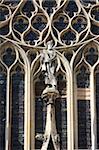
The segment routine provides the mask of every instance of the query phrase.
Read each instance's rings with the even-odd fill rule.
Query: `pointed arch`
[[[27,87],[27,85],[29,78],[29,63],[25,53],[23,49],[21,48],[16,44],[12,42],[5,39],[5,42],[1,44],[1,50],[0,48],[1,57],[1,61],[5,67],[7,71],[7,80],[6,89],[7,87],[6,94],[6,121],[5,138],[5,145],[6,149],[12,148],[11,147],[12,143],[11,136],[13,136],[13,140],[15,140],[15,136],[16,137],[19,139],[20,145],[22,145],[23,149],[22,147],[23,150],[25,145],[26,147],[26,145],[30,147],[29,142],[30,142],[29,131],[29,122],[28,120],[30,116],[29,111],[30,110],[29,105],[27,107],[27,103],[28,103],[28,105],[30,100],[28,96],[29,94],[28,89],[29,91],[29,87]],[[18,133],[13,135],[12,132],[12,127],[16,127],[11,125],[14,123],[12,122],[16,120],[13,117],[14,110],[14,106],[16,109],[16,107],[21,109],[21,104],[23,98],[23,105],[22,107],[25,109],[22,111],[24,120],[22,118],[21,123],[21,125],[19,122],[19,130],[15,131]],[[24,78],[21,80],[23,80],[21,85],[20,79],[18,83],[18,77],[14,71],[12,76],[11,73],[12,68],[16,65],[20,64],[24,71]],[[13,90],[16,86],[16,97],[15,97],[13,97],[13,93],[15,92],[15,90],[13,91]],[[23,94],[21,99],[20,99],[21,96],[20,94],[22,94],[22,90],[24,87],[24,96]],[[17,100],[21,100],[20,102],[20,104],[16,102],[15,103],[16,99],[17,96],[17,99]],[[26,135],[25,132],[28,132],[27,136],[24,136],[23,138],[24,133]],[[13,79],[15,75],[16,77],[16,79],[14,81]],[[18,111],[16,114],[16,119],[18,116]],[[18,147],[18,145],[17,141],[14,141],[14,144],[16,142]],[[16,70],[16,72],[21,72],[17,70]],[[14,128],[13,128],[14,129],[13,131],[17,130]],[[20,95],[20,97],[18,97],[18,95]],[[13,118],[11,119],[11,116]],[[12,120],[13,119],[13,121],[10,121]],[[28,95],[27,93],[28,91]],[[28,141],[27,139],[28,137]],[[26,139],[26,143],[25,141]],[[15,117],[15,114],[14,116]],[[20,121],[20,118],[19,119]]]
[[[31,94],[31,103],[32,101],[31,106],[32,106],[31,111],[31,117],[32,123],[31,128],[32,126],[31,130],[32,132],[31,139],[35,139],[35,135],[34,131],[36,130],[35,127],[35,125],[33,125],[33,122],[35,122],[35,112],[36,110],[34,109],[35,105],[35,99],[36,93],[40,92],[39,95],[40,97],[42,93],[42,92],[44,89],[44,82],[41,76],[41,75],[40,71],[41,73],[40,60],[40,56],[39,54],[33,62],[31,66],[31,84],[34,84],[34,85],[32,85],[31,90],[32,91]],[[67,134],[67,141],[70,142],[68,145],[71,146],[69,145],[71,142],[71,138],[73,138],[73,133],[70,128],[70,124],[74,123],[73,122],[71,112],[72,108],[70,107],[74,107],[72,105],[72,100],[71,91],[72,93],[71,85],[72,81],[71,83],[72,77],[70,67],[68,62],[65,57],[60,54],[62,53],[57,52],[57,57],[60,61],[62,66],[61,66],[64,71],[64,75],[66,79],[66,81],[64,80],[66,83],[66,88],[65,90],[67,91],[64,91],[66,95],[66,99],[67,103],[67,108],[66,108],[67,112],[67,127],[68,133],[66,130]],[[36,145],[33,142],[35,140],[30,141],[32,142],[31,144],[32,146]],[[36,88],[35,85],[34,87],[35,83],[36,81],[37,88],[37,90],[34,89]],[[38,101],[41,102],[38,104],[42,103],[42,100]],[[71,147],[73,147],[73,143],[72,142]],[[31,147],[32,150],[34,147]],[[34,136],[33,138],[33,134],[34,132]],[[41,80],[39,79],[40,77],[41,79]],[[61,88],[61,86],[58,87]],[[57,72],[56,75],[57,77]],[[33,108],[33,112],[32,110]],[[43,88],[40,88],[41,87]],[[42,109],[41,110],[42,112]],[[65,106],[66,104],[64,106]]]
[[[95,111],[96,113],[95,99],[94,94],[95,96],[94,83],[95,83],[94,76],[94,68],[98,62],[99,58],[99,44],[97,41],[93,40],[89,42],[88,43],[83,45],[79,48],[78,49],[72,58],[71,62],[71,66],[73,71],[74,76],[73,78],[74,82],[73,88],[75,89],[74,92],[75,93],[74,98],[75,115],[74,119],[79,121],[77,126],[76,120],[75,123],[76,130],[75,133],[75,148],[83,148],[84,144],[83,143],[81,147],[80,142],[80,138],[76,138],[78,137],[79,129],[79,128],[78,125],[79,125],[80,127],[79,117],[81,117],[82,116],[79,111],[83,108],[79,105],[81,105],[85,103],[86,107],[88,111],[85,115],[87,115],[87,118],[89,118],[88,124],[90,124],[88,129],[87,131],[87,126],[86,129],[87,134],[89,129],[90,130],[87,140],[88,138],[88,140],[89,147],[93,147],[93,149],[96,148],[96,135],[97,135],[95,123],[96,122]],[[80,77],[80,73],[77,73],[76,75],[77,68],[83,71],[83,73],[82,72]],[[81,101],[81,102],[76,99],[82,100],[80,99],[85,100],[87,101]],[[81,68],[83,63],[83,70]],[[81,132],[84,133],[84,132],[85,131]],[[75,69],[76,67],[76,71]],[[76,76],[77,74],[77,78]],[[77,113],[78,111],[78,115]],[[84,141],[82,142],[84,143]]]

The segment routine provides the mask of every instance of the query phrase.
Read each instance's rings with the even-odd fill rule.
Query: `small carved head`
[[[51,50],[53,46],[53,41],[51,40],[49,41],[48,41],[46,45],[48,50]]]

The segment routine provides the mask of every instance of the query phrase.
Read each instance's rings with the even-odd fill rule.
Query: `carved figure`
[[[45,83],[47,86],[47,87],[56,89],[57,85],[56,79],[55,76],[56,64],[57,66],[56,61],[56,53],[54,49],[52,49],[53,44],[52,41],[48,41],[50,42],[47,42],[47,50],[43,50],[43,52],[41,54],[41,60],[42,68],[42,72],[44,75],[45,79]]]
[[[50,141],[50,138],[52,138],[53,145],[55,149],[56,150],[60,150],[60,144],[59,135],[57,133],[55,117],[55,111],[54,102],[56,99],[56,98],[59,94],[58,90],[57,89],[57,82],[55,77],[55,73],[57,70],[58,62],[57,55],[55,49],[53,49],[53,45],[52,41],[48,41],[50,42],[47,42],[47,48],[43,50],[43,52],[41,54],[41,70],[44,75],[45,82],[46,88],[43,90],[42,95],[43,100],[46,100],[47,104],[47,114],[46,119],[45,132],[43,136],[40,134],[39,134],[35,137],[39,140],[43,140],[43,144],[41,150],[46,150]]]

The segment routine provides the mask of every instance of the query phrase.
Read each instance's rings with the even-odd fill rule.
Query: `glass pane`
[[[62,99],[57,99],[55,104],[56,116],[56,124],[58,133],[60,136],[60,146],[61,150],[66,150],[67,148],[67,103],[66,99],[64,99],[60,98]]]
[[[23,150],[24,142],[24,74],[25,73],[21,72],[21,68],[19,67],[18,69],[18,66],[15,73],[13,73],[12,78],[12,118],[11,122],[12,120],[11,124],[12,122],[11,126],[12,138],[11,137],[12,143],[11,141],[12,146],[12,150]]]
[[[42,97],[36,97],[35,106],[35,111],[36,109],[35,114],[35,133],[36,135],[39,134],[43,135],[44,133],[45,128],[46,116],[46,105],[44,101],[42,101],[44,100],[40,98]],[[36,139],[35,145],[36,149],[41,149],[43,141],[44,140],[40,139],[42,140]]]
[[[61,96],[63,96],[66,98],[60,98],[56,99],[55,104],[55,110],[56,114],[55,112],[56,118],[56,125],[58,133],[60,137],[60,149],[62,150],[66,150],[67,148],[67,107],[66,92],[66,79],[65,75],[61,72],[60,72],[57,77],[58,85],[58,90]]]
[[[90,149],[91,147],[91,120],[90,116],[91,118],[90,113],[90,101],[88,100],[78,100],[78,148],[81,149]]]
[[[5,130],[6,116],[6,74],[1,71],[1,68],[0,70],[0,150],[5,150]]]
[[[97,73],[96,76],[96,115],[97,117],[96,116],[97,126],[97,149],[99,149],[99,73]]]
[[[97,62],[98,58],[98,54],[96,49],[92,47],[88,50],[88,51],[85,57],[86,57],[86,61],[92,66]]]
[[[41,97],[43,91],[45,87],[44,83],[44,79],[42,75],[41,74],[38,80],[35,85],[35,96],[36,94],[35,101],[35,135],[38,136],[36,135],[40,134],[42,138],[42,136],[44,133],[45,128],[46,116],[46,104]],[[35,139],[35,149],[41,149],[43,141],[41,137],[41,140],[40,140],[36,138]]]
[[[2,61],[9,67],[14,63],[16,57],[15,53],[12,48],[9,47],[9,49],[8,47],[2,57]]]
[[[89,83],[90,85],[89,78],[89,72],[84,65],[82,65],[79,70],[79,73],[78,73],[76,78],[77,82],[77,87],[80,88],[89,88]]]
[[[52,13],[53,13],[53,7],[54,9],[57,5],[55,0],[43,0],[43,3],[42,4],[45,9],[49,15]]]

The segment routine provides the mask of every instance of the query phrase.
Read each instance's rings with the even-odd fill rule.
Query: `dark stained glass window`
[[[36,111],[35,112],[35,133],[36,135],[39,134],[43,135],[44,133],[45,128],[46,116],[46,105],[42,98],[40,97],[36,97],[35,106]],[[40,139],[42,140],[36,139],[35,144],[36,149],[41,149],[43,141],[44,140]]]
[[[76,78],[77,80],[77,87],[80,88],[88,88],[90,83],[89,80],[89,72],[83,64],[80,68],[79,73],[78,73]]]
[[[95,48],[91,47],[87,53],[86,56],[86,61],[92,66],[97,62],[98,58],[97,52]]]
[[[12,116],[11,125],[12,139],[11,137],[12,143],[11,143],[12,145],[12,150],[23,150],[24,140],[24,74],[20,67],[21,66],[18,66],[15,71],[16,72],[12,74]]]
[[[6,121],[6,74],[3,72],[1,71],[3,71],[1,65],[0,67],[0,150],[5,150],[5,129],[6,123],[5,125]]]
[[[73,1],[69,1],[67,6],[65,10],[67,14],[71,17],[74,15],[75,14],[73,13],[78,11],[78,8],[75,2],[76,1],[71,0]]]
[[[91,120],[90,116],[91,118],[90,113],[90,101],[88,100],[78,100],[78,148],[81,149],[90,149],[91,147]]]
[[[45,87],[43,77],[41,74],[39,77],[39,80],[36,82],[35,87],[35,96],[36,94],[35,101],[35,135],[41,134],[41,137],[44,133],[45,128],[46,116],[46,104],[41,97],[44,87]],[[40,140],[36,138],[35,139],[35,149],[41,149],[43,141],[42,139]]]
[[[97,118],[96,116],[97,120],[96,118],[97,126],[97,149],[99,149],[99,73],[96,73],[96,114]]]
[[[13,48],[8,47],[10,48],[7,48],[4,54],[2,59],[5,64],[9,67],[14,63],[16,55],[15,57],[15,52],[11,49]]]
[[[67,103],[66,99],[60,98],[62,99],[57,99],[55,104],[56,116],[56,124],[58,132],[58,133],[60,136],[60,146],[61,150],[66,150],[67,148]]]
[[[56,114],[55,112],[56,118],[56,125],[58,133],[60,137],[60,149],[63,150],[67,149],[67,102],[66,98],[61,98],[61,97],[57,99],[56,98],[55,107]],[[60,72],[57,77],[58,85],[58,90],[61,96],[64,96],[62,95],[66,96],[66,80],[65,75],[61,72]]]
[[[46,9],[48,14],[50,15],[53,11],[53,10],[57,5],[56,6],[56,1],[54,0],[43,0],[43,4],[42,4],[45,9]]]

